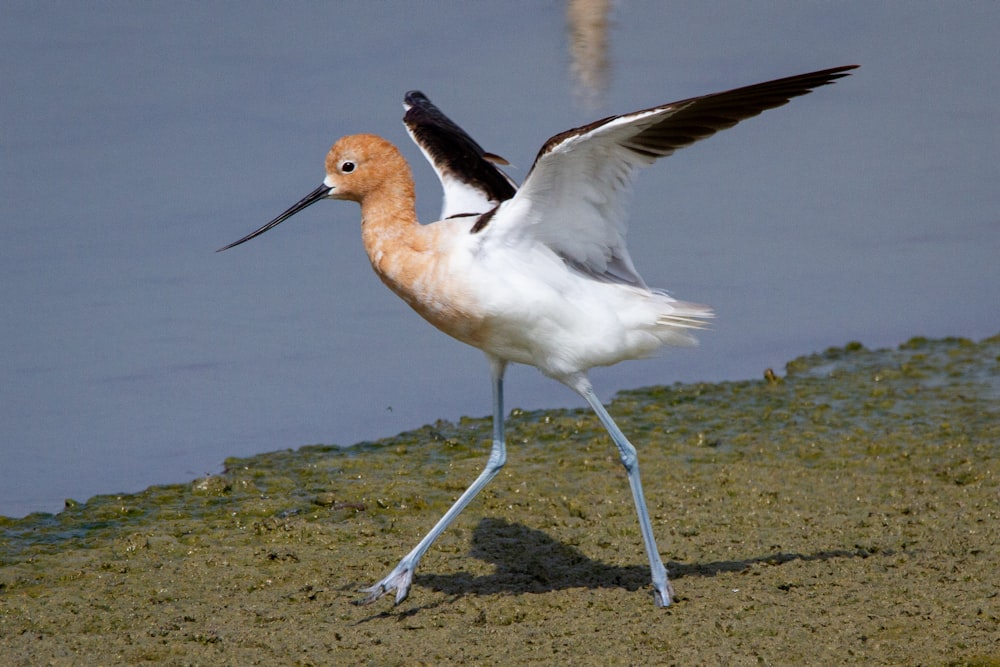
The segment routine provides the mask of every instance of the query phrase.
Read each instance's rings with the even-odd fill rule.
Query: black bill
[[[329,196],[333,188],[323,184],[274,219],[255,231],[236,241],[218,249],[217,253],[241,244],[258,236],[276,226],[285,220],[315,203]]]

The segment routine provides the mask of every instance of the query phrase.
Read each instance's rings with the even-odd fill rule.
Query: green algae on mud
[[[424,557],[409,599],[396,608],[387,600],[359,608],[357,589],[380,578],[411,548],[479,472],[489,449],[489,419],[441,422],[382,441],[347,448],[315,446],[226,461],[227,472],[187,484],[152,487],[139,494],[96,497],[57,514],[0,520],[0,650],[9,664],[421,664],[449,662],[615,664],[881,664],[1000,665],[1000,484],[1000,335],[983,341],[914,339],[895,350],[870,351],[855,343],[791,361],[783,378],[649,388],[621,393],[608,408],[637,446],[656,534],[679,598],[667,611],[654,609],[639,531],[617,454],[596,418],[582,410],[513,412],[508,424],[509,464]]]

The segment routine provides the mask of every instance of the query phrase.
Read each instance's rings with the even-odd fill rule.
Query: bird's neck
[[[419,225],[415,209],[414,186],[409,170],[397,169],[392,177],[382,182],[378,189],[369,193],[361,200],[362,226],[362,241],[373,268],[386,285],[406,300],[410,301],[406,286],[432,261],[433,245],[429,226]]]
[[[414,227],[419,227],[415,210],[415,192],[413,180],[408,167],[400,157],[401,164],[395,165],[388,171],[390,175],[379,181],[377,187],[365,193],[360,200],[362,224],[362,240],[370,257],[377,248],[384,251],[387,244],[395,245],[399,239],[408,235]]]
[[[449,250],[453,247],[452,238],[456,227],[443,221],[422,226],[417,220],[412,181],[408,168],[393,170],[393,177],[385,181],[385,189],[361,199],[362,213],[362,239],[373,268],[383,283],[430,323],[451,336],[473,345],[481,345],[480,329],[482,322],[461,281],[453,280],[449,270]]]

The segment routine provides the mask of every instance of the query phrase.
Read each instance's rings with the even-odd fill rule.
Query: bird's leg
[[[656,545],[649,514],[644,497],[640,476],[636,449],[627,439],[596,396],[588,379],[581,374],[572,378],[566,383],[583,396],[598,416],[617,447],[628,477],[650,566],[656,606],[667,607],[673,598],[673,591],[667,577],[667,571],[663,564]]]
[[[504,434],[503,391],[503,377],[506,363],[490,357],[493,385],[493,439],[491,451],[487,464],[483,471],[412,551],[406,555],[386,577],[374,585],[361,591],[369,594],[361,601],[364,605],[373,602],[383,595],[391,591],[396,590],[395,603],[398,604],[406,598],[417,566],[422,556],[434,541],[505,464],[506,458]]]

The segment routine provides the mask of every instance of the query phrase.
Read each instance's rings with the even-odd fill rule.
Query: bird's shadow
[[[601,588],[623,588],[632,592],[649,584],[650,574],[648,565],[615,566],[588,558],[574,547],[558,542],[540,530],[494,518],[483,518],[474,530],[470,555],[493,564],[496,570],[490,575],[476,576],[465,573],[446,574],[416,574],[415,583],[450,595],[473,595],[539,593],[578,587]],[[860,548],[827,550],[810,554],[779,552],[745,559],[692,564],[670,562],[666,563],[672,580],[693,576],[711,577],[724,573],[744,571],[759,563],[777,565],[796,560],[807,561],[846,558],[867,558],[875,552]]]

